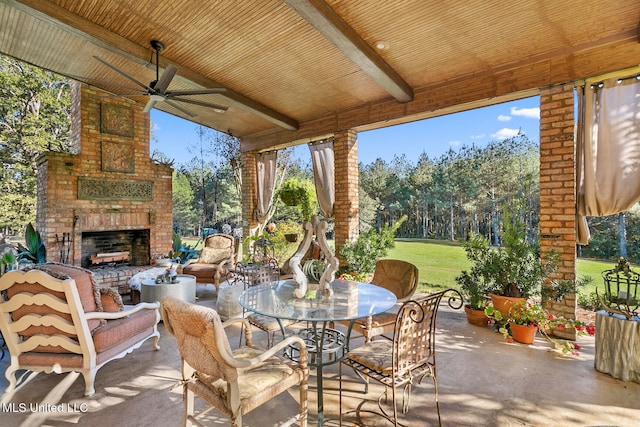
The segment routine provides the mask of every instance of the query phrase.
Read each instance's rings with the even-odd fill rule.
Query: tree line
[[[497,246],[500,242],[499,228],[504,209],[516,206],[527,227],[529,239],[535,240],[539,219],[539,147],[522,134],[508,139],[491,142],[484,147],[464,146],[433,158],[423,152],[413,164],[403,155],[387,160],[379,159],[368,164],[360,164],[360,228],[362,232],[393,224],[403,217],[407,218],[397,230],[397,237],[465,241],[472,234],[480,234]],[[37,157],[44,151],[70,151],[70,87],[67,79],[0,54],[0,232],[6,235],[22,234],[29,223],[35,221]],[[240,142],[236,137],[197,126],[196,140],[184,143],[194,158],[185,164],[174,164],[173,194],[174,210],[174,228],[182,235],[200,235],[204,228],[215,228],[225,224],[241,226],[241,169]],[[636,263],[640,263],[640,211],[635,208],[620,215],[589,219],[592,236],[590,245],[578,248],[582,256],[612,260],[623,254]],[[291,178],[312,181],[311,162],[293,158],[291,148],[279,151],[277,189]],[[271,215],[272,221],[298,223],[303,220],[299,211],[283,205],[276,196]],[[173,163],[166,155],[155,150],[151,157],[158,162]]]

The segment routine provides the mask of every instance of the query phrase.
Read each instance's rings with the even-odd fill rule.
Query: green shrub
[[[339,252],[347,262],[346,266],[341,267],[340,272],[343,273],[356,272],[362,275],[371,274],[374,270],[377,262],[386,256],[389,250],[394,247],[394,236],[396,231],[406,219],[405,215],[392,226],[385,225],[379,233],[373,228],[367,232],[363,233],[354,241],[347,240]]]
[[[595,291],[590,293],[582,292],[578,292],[577,297],[577,302],[579,306],[587,310],[596,311],[599,307],[599,301]]]

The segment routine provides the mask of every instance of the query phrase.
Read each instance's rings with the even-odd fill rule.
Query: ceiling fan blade
[[[151,98],[149,100],[143,109],[143,112],[147,113],[148,112],[154,107],[157,101],[155,99]]]
[[[184,96],[192,95],[211,94],[225,93],[228,89],[220,87],[222,88],[197,89],[193,90],[171,91],[165,91],[165,95],[169,97]]]
[[[165,102],[171,106],[184,113],[192,117],[197,117],[197,114],[190,110],[169,99],[165,99],[164,103]]]
[[[165,69],[155,85],[154,90],[159,92],[164,93],[168,87],[171,81],[176,74],[178,70],[174,65],[168,65]]]
[[[116,67],[105,60],[97,56],[93,56],[95,58],[112,69],[130,80],[143,88],[148,89],[146,90],[150,90],[152,89],[145,84],[139,81],[132,76]]]
[[[192,99],[180,98],[178,99],[174,98],[173,101],[177,101],[192,104],[206,107],[211,108],[217,111],[218,112],[223,112],[228,110],[227,106],[199,101],[193,100]]]

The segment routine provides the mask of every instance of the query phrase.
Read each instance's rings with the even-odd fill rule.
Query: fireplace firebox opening
[[[150,229],[143,229],[141,230],[121,230],[90,232],[83,232],[81,240],[81,266],[87,268],[97,265],[108,263],[137,266],[145,265],[149,265],[150,261]]]

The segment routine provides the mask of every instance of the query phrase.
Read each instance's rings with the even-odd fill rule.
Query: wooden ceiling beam
[[[358,66],[399,102],[408,102],[413,100],[413,89],[403,79],[370,45],[365,42],[355,30],[351,27],[323,0],[282,0],[328,40],[332,43],[346,56]]]
[[[274,147],[281,148],[308,142],[337,131],[352,129],[360,132],[453,113],[537,95],[542,87],[573,82],[587,77],[637,66],[637,59],[640,55],[640,44],[636,40],[634,31],[626,31],[601,39],[599,43],[586,43],[574,46],[571,51],[560,49],[554,52],[542,54],[529,61],[519,62],[494,69],[490,72],[462,76],[448,81],[446,85],[436,85],[416,89],[415,100],[409,103],[401,104],[388,99],[360,105],[347,110],[339,111],[302,123],[298,132],[268,131],[242,137],[241,151],[261,151]]]
[[[27,14],[72,34],[113,53],[135,62],[146,66],[150,63],[145,59],[149,54],[149,49],[143,47],[78,16],[48,1],[36,0],[1,0],[5,3]],[[299,126],[296,120],[270,108],[235,91],[228,89],[225,93],[219,94],[229,100],[235,106],[251,113],[287,130],[297,130]],[[203,88],[224,86],[219,83],[187,68],[182,64],[171,64],[179,68],[180,74],[175,78],[181,78],[188,83],[198,85]],[[171,62],[162,57],[160,66],[165,67]]]

